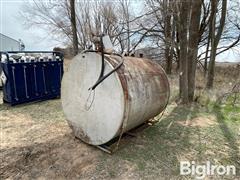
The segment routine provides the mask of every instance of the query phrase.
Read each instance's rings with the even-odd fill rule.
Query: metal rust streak
[[[118,75],[122,77],[121,79],[124,80],[124,84],[126,84],[126,79],[129,83],[134,79],[133,83],[136,85],[140,87],[141,86],[148,85],[150,80],[152,82],[151,86],[154,86],[156,91],[157,90],[159,91],[154,93],[158,93],[167,92],[169,91],[169,86],[167,77],[164,71],[161,67],[160,65],[149,60],[136,58],[132,57],[125,57],[124,66],[125,67],[121,68],[117,71]],[[120,61],[115,56],[113,60],[111,57],[110,63],[114,66],[116,66]],[[142,89],[135,89],[139,91],[139,94],[141,94]],[[166,99],[168,99],[168,95],[167,94]],[[128,85],[124,85],[125,88]]]
[[[125,97],[127,100],[131,100],[129,98],[128,91],[127,82],[125,74],[125,71],[126,67],[125,69],[126,64],[124,63],[117,71],[117,73],[120,79],[123,89]],[[108,62],[115,68],[122,60],[121,61],[120,57],[116,56],[115,55],[113,59],[113,56],[109,56],[111,57],[107,57]],[[125,57],[124,58],[125,60]]]
[[[139,59],[132,57],[128,57],[129,62],[130,62],[132,67],[134,68],[132,69],[136,69],[140,72],[144,72],[142,73],[147,74],[154,76],[155,75],[159,75],[162,71],[162,69],[158,67],[161,66],[157,64],[152,61],[145,59]]]
[[[136,125],[136,121],[138,123],[142,123],[155,116],[161,112],[166,106],[168,102],[169,96],[169,86],[167,77],[162,67],[158,64],[146,59],[141,59],[133,57],[124,57],[124,64],[117,72],[122,84],[124,93],[127,100],[128,114],[126,115],[128,123],[128,128],[126,129],[130,129]],[[120,58],[112,55],[109,61],[115,68],[119,62],[121,62]]]
[[[117,71],[117,73],[121,83],[124,96],[124,111],[123,118],[121,120],[121,124],[122,124],[115,136],[120,136],[121,138],[122,133],[127,131],[129,129],[126,129],[129,117],[129,112],[131,108],[131,102],[130,104],[131,98],[129,95],[128,88],[127,79],[125,75],[125,70],[126,68],[124,63]],[[124,57],[114,56],[115,57],[109,56],[111,57],[107,57],[108,62],[113,66],[113,68],[117,67],[119,63],[121,63]]]

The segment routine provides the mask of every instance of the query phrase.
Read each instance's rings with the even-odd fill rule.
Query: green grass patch
[[[139,133],[136,138],[127,138],[122,140],[120,148],[114,155],[110,156],[106,154],[102,154],[101,161],[104,161],[102,169],[106,169],[107,167],[111,167],[109,170],[109,176],[113,176],[110,174],[117,174],[118,168],[114,168],[111,164],[115,164],[122,163],[123,165],[127,163],[134,168],[134,172],[142,177],[149,179],[156,178],[160,176],[168,178],[182,178],[179,174],[179,164],[181,160],[186,160],[200,162],[198,163],[209,161],[215,164],[221,164],[225,165],[232,164],[239,168],[239,134],[240,125],[238,113],[239,113],[239,108],[229,105],[221,106],[211,101],[207,106],[202,106],[197,104],[187,107],[174,105],[170,105],[167,110],[167,112],[161,120],[161,121]],[[191,121],[195,118],[205,118],[209,116],[217,117],[214,125],[205,127],[195,127],[182,125],[186,121]]]

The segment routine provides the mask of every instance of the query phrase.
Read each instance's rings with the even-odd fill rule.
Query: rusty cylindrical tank
[[[167,105],[169,97],[169,83],[166,74],[160,65],[149,60],[135,57],[124,57],[124,64],[116,71],[99,84],[94,91],[88,89],[97,81],[101,70],[101,55],[93,52],[85,52],[74,57],[69,67],[65,73],[62,82],[61,96],[63,109],[67,120],[75,135],[77,137],[87,143],[94,145],[100,145],[106,143],[123,132],[125,132],[141,124],[159,114]],[[113,69],[122,61],[121,57],[113,55],[105,55],[105,74]]]

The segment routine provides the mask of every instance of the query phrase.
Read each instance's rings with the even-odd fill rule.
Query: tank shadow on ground
[[[139,172],[140,177],[145,176],[143,177],[150,178],[159,176],[166,177],[171,177],[179,175],[179,155],[182,154],[188,153],[189,149],[191,149],[191,144],[189,141],[189,136],[191,136],[191,132],[187,126],[183,126],[178,123],[180,121],[185,121],[190,118],[194,117],[197,112],[197,107],[190,110],[180,106],[176,106],[172,111],[167,117],[157,124],[148,128],[141,132],[137,132],[137,138],[123,138],[120,144],[119,150],[115,152],[113,156],[108,156],[103,153],[103,159],[101,163],[102,168],[100,171],[104,169],[109,165],[108,161],[112,161],[113,164],[119,161],[124,160],[130,161],[132,164]],[[108,173],[117,175],[117,169],[112,169],[112,172]]]

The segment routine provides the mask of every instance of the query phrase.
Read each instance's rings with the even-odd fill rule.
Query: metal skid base
[[[131,129],[131,130],[124,133],[123,133],[122,137],[116,137],[110,141],[108,143],[96,146],[93,146],[107,153],[112,154],[118,149],[118,145],[121,140],[127,137],[137,137],[137,133],[142,131],[147,128],[151,126],[149,125],[147,121],[146,123],[144,123],[138,126],[133,129]]]

